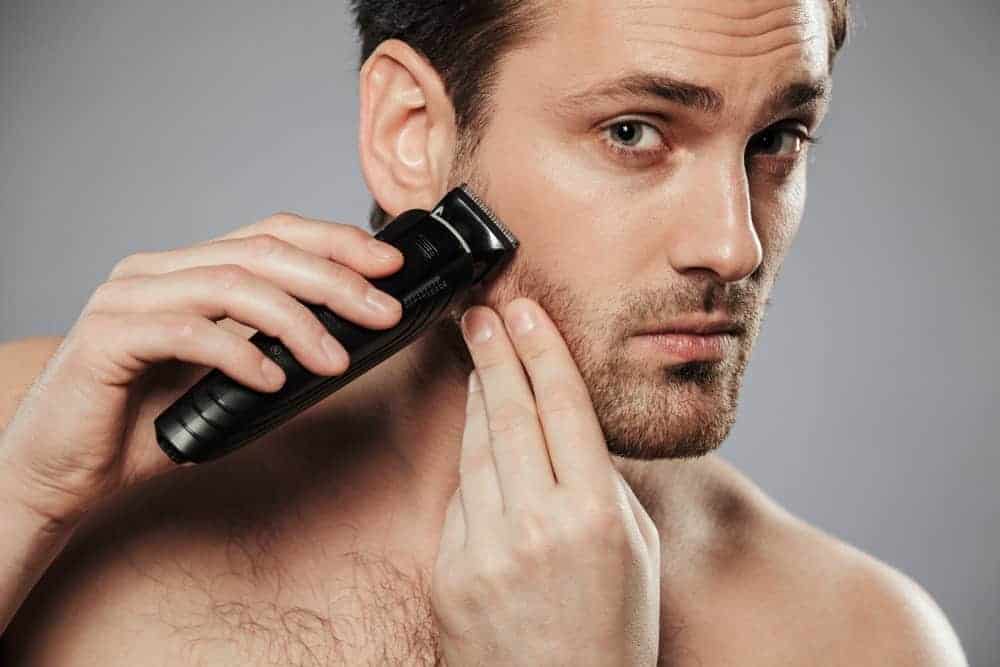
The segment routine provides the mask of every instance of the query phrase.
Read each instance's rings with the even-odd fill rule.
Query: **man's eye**
[[[811,141],[810,137],[797,130],[786,128],[773,128],[765,131],[755,136],[751,141],[749,148],[750,152],[779,156],[794,156],[801,153],[806,143]]]
[[[606,128],[610,140],[618,147],[622,147],[630,151],[641,152],[656,149],[661,141],[660,133],[656,128],[645,122],[634,120],[625,120],[616,122]]]

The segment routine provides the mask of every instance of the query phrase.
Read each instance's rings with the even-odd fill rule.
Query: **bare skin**
[[[657,527],[661,548],[659,665],[962,664],[961,651],[942,613],[919,586],[877,561],[792,517],[714,453],[731,428],[740,380],[761,323],[767,295],[796,232],[805,202],[805,160],[795,134],[813,132],[825,113],[828,64],[823,3],[719,0],[697,7],[664,0],[636,6],[624,1],[565,3],[558,20],[502,63],[495,112],[473,164],[455,165],[453,114],[433,72],[399,45],[387,44],[362,70],[361,154],[368,186],[389,214],[435,202],[460,174],[475,184],[524,244],[508,275],[468,299],[500,310],[519,295],[534,298],[556,323],[581,373],[615,462]],[[441,654],[428,603],[430,572],[438,553],[446,508],[457,486],[468,365],[454,319],[273,434],[216,464],[178,470],[118,494],[93,509],[19,611],[4,638],[7,662],[29,665],[208,664],[434,664]],[[685,315],[721,313],[737,321],[742,333],[721,362],[685,367],[644,347],[638,331]],[[5,355],[5,422],[58,340],[24,342]],[[712,87],[724,100],[721,110],[699,109],[635,89],[653,73]],[[820,95],[767,109],[773,91],[796,82]],[[176,393],[192,381],[192,371],[166,367],[153,378]],[[629,93],[595,94],[630,75]],[[148,423],[168,398],[141,406]],[[642,126],[638,134],[612,124],[623,119]]]
[[[226,466],[184,468],[137,488],[92,511],[21,609],[2,641],[2,661],[20,665],[241,664],[435,664],[440,655],[427,595],[445,508],[427,509],[386,498],[404,464],[391,452],[360,458],[369,449],[351,447],[352,456],[329,456],[379,423],[379,411],[362,416],[323,404],[226,460]],[[904,575],[788,514],[721,458],[711,454],[693,461],[615,462],[648,510],[662,536],[660,665],[821,665],[959,665],[953,631],[927,594]],[[20,396],[62,339],[47,338],[9,344],[3,351],[5,377],[17,379],[6,387],[0,424],[6,424]],[[279,460],[266,454],[277,449],[287,454]],[[348,390],[358,398],[358,382]]]

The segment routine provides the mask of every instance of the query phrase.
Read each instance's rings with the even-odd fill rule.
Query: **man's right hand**
[[[190,380],[159,400],[165,408],[202,375],[215,367],[238,382],[259,391],[274,392],[284,384],[284,373],[245,337],[215,323],[227,318],[280,339],[302,365],[317,375],[336,375],[345,371],[350,359],[341,344],[328,336],[325,328],[300,301],[325,305],[342,317],[369,328],[386,329],[398,323],[402,313],[400,301],[381,291],[388,304],[384,309],[372,308],[365,299],[372,287],[366,278],[390,276],[402,267],[403,257],[395,247],[375,242],[390,252],[385,258],[370,251],[371,235],[359,228],[282,213],[207,242],[171,251],[136,253],[117,263],[106,281],[93,292],[83,311],[21,403],[0,440],[0,473],[16,480],[18,500],[56,525],[73,524],[102,496],[176,467],[158,448],[152,423],[138,423],[139,408],[159,386],[143,381],[151,367],[166,362],[182,362],[181,372]]]

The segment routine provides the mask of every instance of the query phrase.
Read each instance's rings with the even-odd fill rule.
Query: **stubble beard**
[[[674,297],[669,310],[664,307],[664,292],[631,296],[627,303],[612,304],[613,310],[588,302],[567,285],[551,281],[540,269],[516,258],[486,291],[476,288],[464,293],[451,305],[432,331],[437,360],[457,369],[456,378],[461,384],[475,366],[462,336],[460,322],[462,314],[472,305],[486,305],[501,313],[503,306],[519,296],[529,297],[541,305],[559,329],[587,387],[610,453],[628,459],[699,458],[719,448],[735,425],[740,388],[762,322],[764,305],[759,299],[761,269],[744,285],[728,291],[722,286]],[[630,334],[641,322],[660,314],[664,319],[694,311],[714,300],[744,326],[734,353],[717,362],[693,362],[673,365],[652,364],[629,351]],[[472,189],[488,201],[488,189],[482,181],[468,180]]]

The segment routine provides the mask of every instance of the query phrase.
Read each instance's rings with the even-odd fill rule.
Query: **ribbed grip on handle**
[[[319,376],[304,368],[279,340],[259,332],[249,339],[281,367],[287,375],[285,385],[275,393],[259,392],[241,385],[216,369],[208,373],[155,422],[158,442],[165,453],[176,462],[202,462],[222,456],[266,433],[298,414],[390,356],[413,340],[433,322],[448,304],[454,291],[439,283],[432,298],[422,299],[393,329],[377,332],[382,335],[368,339],[367,343],[351,352],[351,364],[345,373],[337,376]],[[360,328],[323,309],[321,316],[335,337],[343,343],[349,337],[345,331]],[[312,305],[314,313],[320,309]]]

